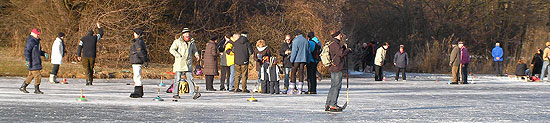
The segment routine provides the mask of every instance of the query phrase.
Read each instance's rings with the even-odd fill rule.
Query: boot
[[[193,97],[194,100],[196,100],[202,95],[198,92],[197,91]]]
[[[301,94],[302,92],[304,83],[302,82],[298,82],[297,89],[297,94]]]
[[[25,93],[29,93],[26,89],[26,87],[29,85],[25,83],[23,83],[19,89],[21,92]]]
[[[134,87],[134,91],[135,92],[131,93],[130,97],[133,98],[141,98],[143,95],[143,86],[136,86]]]
[[[39,85],[35,85],[35,89],[34,93],[37,94],[43,94],[43,93],[41,90],[40,92]]]
[[[87,86],[91,86],[92,84],[93,83],[89,80],[86,80],[86,84]]]
[[[55,84],[59,83],[60,82],[56,81],[56,76],[54,74],[50,74],[49,81],[50,83]]]
[[[295,90],[295,83],[289,83],[289,88],[287,92],[288,95],[293,95]]]

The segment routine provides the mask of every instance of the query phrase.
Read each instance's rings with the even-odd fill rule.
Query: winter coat
[[[147,49],[145,44],[144,40],[140,37],[141,38],[133,39],[133,43],[130,50],[130,63],[133,64],[142,64],[146,62],[149,62]]]
[[[454,46],[450,55],[450,66],[460,66],[460,48],[457,47],[459,46]]]
[[[522,76],[528,75],[525,73],[527,69],[527,64],[523,63],[522,64],[518,64],[516,67],[515,75]]]
[[[204,69],[203,71],[205,75],[218,75],[218,71],[217,58],[219,53],[216,45],[218,44],[213,41],[210,41],[206,44],[204,56],[203,62],[204,60]]]
[[[340,40],[333,38],[332,37],[331,42],[329,45],[329,51],[330,57],[332,60],[332,64],[329,69],[330,72],[341,72],[347,69],[345,69],[346,64],[345,59],[348,53],[350,52],[348,48],[342,45],[340,45]]]
[[[264,47],[254,49],[254,57],[256,64],[256,71],[260,71],[261,68],[263,63],[263,57],[268,56],[266,57],[271,57],[272,55],[271,56],[271,51],[268,47],[267,45]]]
[[[79,57],[84,57],[95,58],[96,56],[97,49],[96,46],[98,41],[102,38],[104,33],[102,28],[99,28],[99,34],[95,35],[94,36],[92,31],[89,31],[87,35],[81,38],[80,42],[78,47],[77,54]]]
[[[66,51],[64,43],[64,41],[58,37],[54,42],[52,46],[51,63],[54,64],[62,64],[63,58],[64,54],[65,56]]]
[[[395,63],[397,68],[406,68],[408,66],[409,62],[409,57],[407,53],[405,52],[402,53],[398,51],[394,56],[393,63]]]
[[[192,71],[193,65],[193,57],[198,56],[200,56],[199,55],[195,42],[195,41],[192,37],[189,42],[184,41],[183,37],[177,38],[179,39],[174,40],[169,50],[171,54],[175,57],[175,61],[173,67],[173,72],[184,71]]]
[[[469,64],[471,62],[468,50],[464,45],[460,50],[461,50],[461,54],[460,56],[461,58],[460,63],[463,64]]]
[[[370,43],[369,44],[366,49],[366,56],[365,58],[367,65],[373,66],[374,65],[375,53],[376,53],[375,49],[374,44]]]
[[[384,47],[381,47],[377,49],[376,53],[375,60],[374,64],[378,66],[383,66],[385,63],[385,61],[387,49],[384,49]]]
[[[291,44],[285,42],[285,43],[282,44],[279,51],[279,55],[283,58],[283,68],[291,68],[293,66],[291,62],[290,61],[290,55],[285,54],[285,53],[287,50],[291,50],[292,46]]]
[[[492,54],[494,62],[495,61],[503,61],[503,50],[500,46],[496,46],[496,47],[492,49]],[[495,58],[499,57],[500,59],[498,60]]]
[[[30,63],[29,64],[28,70],[30,71],[37,70],[41,70],[42,68],[41,56],[45,56],[45,52],[41,50],[40,39],[37,39],[32,36],[28,36],[28,37],[26,40],[26,44],[24,50],[24,52],[25,60]]]
[[[308,41],[309,45],[309,49],[310,55],[308,61],[309,62],[314,62],[318,63],[319,61],[320,60],[316,60],[314,57],[314,55],[321,55],[319,54],[315,54],[315,48],[318,43],[320,46],[319,52],[317,53],[321,53],[322,51],[322,45],[317,37],[313,37],[312,39]]]
[[[238,39],[237,39],[233,45],[233,52],[235,53],[234,57],[235,56],[234,60],[235,64],[240,65],[248,65],[250,56],[253,52],[252,46],[247,38],[243,36],[242,36]]]
[[[542,54],[535,54],[532,59],[531,63],[533,66],[533,70],[531,72],[534,74],[540,74],[541,72],[542,67],[543,63]]]
[[[302,62],[303,63],[307,63],[310,56],[309,45],[308,40],[301,35],[298,35],[297,37],[293,39],[290,61],[292,63],[298,63]]]
[[[544,61],[549,61],[550,53],[550,48],[548,47],[544,49],[543,53],[543,57]]]
[[[226,43],[224,54],[226,59],[226,65],[229,66],[233,65],[235,64],[234,60],[235,54],[232,49],[233,49],[233,41],[230,41]]]

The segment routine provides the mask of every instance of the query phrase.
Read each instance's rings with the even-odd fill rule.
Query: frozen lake
[[[31,94],[22,93],[17,89],[25,78],[19,77],[0,77],[0,122],[150,122],[548,122],[550,118],[550,83],[537,83],[514,80],[507,77],[495,77],[488,75],[479,75],[469,79],[477,84],[461,85],[447,85],[449,76],[433,74],[408,74],[408,82],[394,81],[389,76],[386,82],[375,82],[372,77],[362,78],[350,78],[350,100],[348,109],[341,113],[328,113],[323,110],[330,83],[330,79],[326,78],[318,85],[318,95],[300,95],[296,96],[282,95],[256,94],[257,102],[249,102],[245,100],[250,97],[250,93],[236,93],[224,91],[205,92],[204,80],[197,80],[203,96],[197,100],[193,100],[188,94],[182,96],[179,102],[171,102],[171,94],[165,94],[166,87],[161,87],[161,96],[167,101],[157,102],[152,100],[157,94],[157,85],[160,80],[144,80],[145,98],[132,99],[128,97],[133,90],[133,86],[124,84],[133,80],[111,79],[106,80],[96,79],[93,86],[85,86],[84,79],[68,79],[69,85],[48,83],[46,78],[42,78],[41,90],[46,94],[40,95],[32,94],[34,88],[31,84],[28,88]],[[80,94],[80,89],[84,89],[84,95],[88,98],[88,102],[76,102]],[[345,101],[345,77],[339,103],[341,106]],[[255,80],[248,80],[249,90],[253,87]],[[219,89],[219,80],[215,80],[214,88]],[[365,77],[371,75],[354,75]]]

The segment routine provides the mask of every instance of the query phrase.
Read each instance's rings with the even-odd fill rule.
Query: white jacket
[[[377,49],[376,53],[375,60],[374,64],[378,66],[382,66],[386,56],[386,52],[387,50],[382,47],[381,47]]]
[[[51,59],[51,63],[54,64],[62,64],[63,56],[63,50],[64,48],[62,44],[62,40],[58,37],[54,42],[52,46]]]

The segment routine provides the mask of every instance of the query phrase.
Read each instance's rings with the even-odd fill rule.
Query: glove
[[[26,61],[25,65],[28,67],[30,67],[30,65],[29,61]]]
[[[148,67],[148,62],[146,62],[142,65],[146,68]]]
[[[49,57],[50,55],[46,53],[44,54],[45,58],[45,59],[49,59]]]

